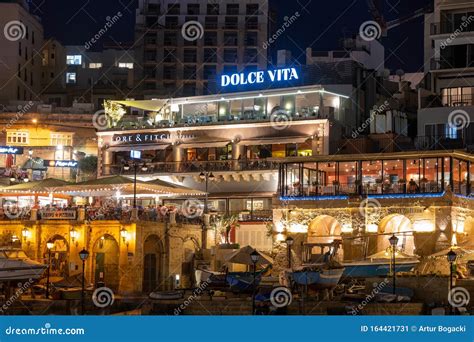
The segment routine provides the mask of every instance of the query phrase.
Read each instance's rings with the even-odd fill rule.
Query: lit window
[[[12,145],[18,145],[29,144],[29,133],[27,132],[7,132],[7,144]]]
[[[76,82],[76,73],[66,73],[66,83],[69,84],[75,84]]]
[[[90,63],[89,66],[90,69],[97,69],[102,68],[103,64],[102,66],[102,63]]]
[[[80,55],[67,55],[67,65],[81,65],[82,63],[82,56]]]
[[[72,146],[72,133],[51,133],[51,146]]]
[[[120,68],[124,68],[133,69],[133,63],[119,63],[118,66]]]

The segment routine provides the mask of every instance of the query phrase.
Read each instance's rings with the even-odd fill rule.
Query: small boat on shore
[[[391,271],[391,262],[390,253],[383,251],[368,257],[367,259],[358,261],[342,262],[342,265],[346,268],[343,274],[343,278],[358,278],[381,277],[385,277],[389,275]],[[396,273],[412,271],[419,261],[416,257],[399,252],[397,252],[395,267],[395,271]]]
[[[25,280],[29,279],[36,280],[42,277],[48,266],[40,263],[29,258],[24,251],[18,248],[6,247],[0,247],[0,282],[13,281]]]
[[[300,285],[309,286],[313,288],[318,290],[325,289],[331,289],[337,286],[339,282],[344,271],[344,268],[330,268],[328,269],[321,268],[317,269],[305,269],[298,271],[292,272],[292,279],[296,284]]]
[[[173,300],[182,299],[184,296],[184,290],[177,290],[173,291],[160,291],[152,292],[149,294],[149,298],[155,300]]]

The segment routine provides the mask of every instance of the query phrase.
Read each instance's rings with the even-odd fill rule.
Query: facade
[[[474,64],[471,53],[473,48],[471,43],[474,36],[474,5],[469,1],[435,0],[434,12],[425,16],[425,72],[427,72],[424,89],[420,91],[420,100],[418,116],[418,136],[423,138],[427,145],[437,145],[441,148],[457,148],[473,144],[473,126],[469,124],[474,119],[473,86],[474,79],[472,75]]]
[[[144,67],[136,70],[138,80],[143,83],[142,90],[146,97],[164,96],[173,97],[203,95],[212,93],[208,88],[208,80],[212,80],[218,74],[247,70],[261,70],[267,68],[267,51],[262,47],[268,38],[270,10],[267,0],[249,0],[241,1],[229,0],[216,2],[202,1],[177,1],[140,0],[136,16],[136,58]]]
[[[0,103],[5,104],[11,101],[37,101],[41,94],[41,49],[43,42],[43,28],[38,18],[30,14],[27,2],[23,0],[16,1],[0,2],[0,26],[5,29],[6,34],[0,35],[0,43],[1,47],[0,54]]]

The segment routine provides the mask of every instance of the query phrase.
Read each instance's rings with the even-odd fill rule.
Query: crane
[[[379,24],[382,31],[381,33],[386,38],[388,31],[401,25],[424,15],[433,11],[433,7],[432,3],[422,8],[418,9],[412,13],[390,21],[386,21],[382,13],[380,0],[367,0],[367,4],[370,12],[375,22]]]

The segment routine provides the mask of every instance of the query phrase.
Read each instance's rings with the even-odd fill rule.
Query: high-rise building
[[[0,34],[0,102],[38,100],[40,95],[41,87],[40,72],[41,74],[41,48],[43,41],[43,28],[39,18],[31,14],[28,5],[26,1],[16,0],[18,1],[0,1],[0,27],[2,34]]]
[[[470,1],[448,0],[434,0],[434,12],[425,16],[425,71],[427,75],[424,82],[424,89],[420,91],[420,100],[418,116],[418,137],[427,146],[437,145],[442,148],[457,148],[474,144],[474,125],[469,125],[474,119],[474,46],[472,42],[474,38],[474,3]]]
[[[145,96],[162,95],[174,97],[182,96],[205,95],[213,92],[208,89],[208,80],[213,80],[217,74],[246,70],[266,69],[267,65],[267,49],[264,48],[268,38],[270,14],[268,0],[247,0],[243,1],[229,0],[218,1],[190,0],[179,1],[169,0],[140,0],[136,16],[136,61],[142,65],[135,70]]]

